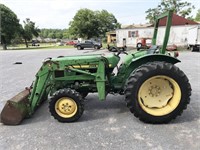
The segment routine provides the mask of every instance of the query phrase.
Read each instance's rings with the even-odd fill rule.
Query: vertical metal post
[[[152,41],[152,45],[156,45],[157,32],[158,32],[159,19],[156,19],[155,22],[154,28],[154,32]]]
[[[170,33],[171,24],[172,22],[172,17],[173,13],[174,12],[170,11],[169,10],[167,18],[166,27],[164,39],[161,51],[162,54],[165,54],[166,49],[169,37]]]
[[[172,18],[173,12],[174,11],[170,10],[167,12],[162,14],[155,19],[154,32],[153,34],[152,45],[156,45],[156,41],[158,32],[158,28],[160,19],[165,18],[163,17],[167,17],[166,27],[165,34],[162,47],[160,51],[160,53],[165,54],[166,49],[170,33],[170,29],[172,21]]]
[[[105,75],[105,62],[101,60],[100,62],[99,60],[98,67],[96,75],[96,82],[98,94],[100,100],[105,100],[106,95],[105,92],[106,88],[105,90],[105,80],[106,82]]]

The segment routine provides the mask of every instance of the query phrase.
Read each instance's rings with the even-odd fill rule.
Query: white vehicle
[[[200,25],[197,26],[192,28],[191,27],[188,31],[188,35],[187,39],[188,43],[188,48],[192,51],[199,51],[200,53]]]

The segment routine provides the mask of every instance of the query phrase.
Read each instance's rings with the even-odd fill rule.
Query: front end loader
[[[78,120],[84,112],[84,99],[88,93],[93,93],[97,92],[100,100],[105,100],[108,93],[117,93],[125,96],[125,101],[131,112],[143,122],[152,123],[167,123],[180,115],[189,103],[191,94],[191,87],[187,76],[174,64],[181,62],[175,57],[166,52],[166,48],[168,41],[170,31],[172,16],[172,10],[161,15],[156,18],[152,43],[153,46],[146,50],[142,50],[128,53],[119,49],[117,53],[114,54],[104,55],[99,54],[95,55],[69,56],[64,56],[56,58],[49,58],[45,60],[36,75],[36,78],[30,87],[29,87],[9,100],[8,100],[1,113],[1,123],[9,125],[16,125],[21,123],[24,118],[30,117],[41,104],[44,101],[48,99],[49,103],[49,111],[54,118],[61,122],[73,122]],[[155,46],[160,18],[167,17],[167,21],[164,40],[162,47]],[[125,54],[121,65],[119,65],[121,52]]]

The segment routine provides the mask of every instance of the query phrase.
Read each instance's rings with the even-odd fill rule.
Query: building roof
[[[190,20],[187,19],[181,16],[179,16],[175,14],[173,14],[172,19],[172,26],[183,25],[194,25],[199,24],[197,22]],[[166,24],[166,19],[168,18],[164,17],[166,18],[162,18],[159,23],[159,26],[165,26]]]
[[[173,14],[172,19],[172,26],[185,25],[196,25],[200,23],[190,20],[189,20],[183,17],[179,16],[175,14]],[[142,28],[152,27],[155,25],[151,24],[133,24],[131,25],[125,25],[121,28],[123,29],[127,29]],[[159,22],[159,26],[165,26],[166,24],[166,19],[168,18],[164,17],[166,18],[162,18]]]
[[[114,30],[112,31],[106,32],[106,35],[116,34],[116,31]]]
[[[125,25],[121,28],[125,29],[129,29],[138,28],[142,28],[151,27],[153,25],[151,24],[134,24],[130,25]]]

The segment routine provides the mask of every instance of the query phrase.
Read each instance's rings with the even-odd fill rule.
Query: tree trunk
[[[27,49],[28,47],[28,43],[26,39],[25,38],[25,43]]]
[[[6,44],[2,44],[3,48],[3,50],[7,50],[7,45]]]
[[[1,35],[1,43],[3,47],[3,50],[7,50],[7,46],[5,38],[5,36]]]

